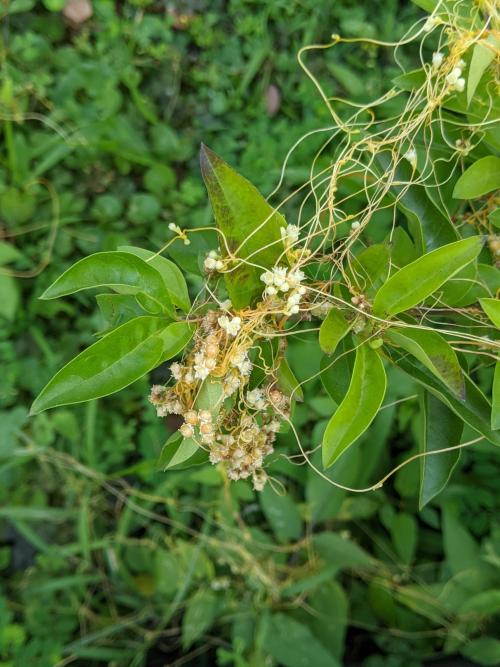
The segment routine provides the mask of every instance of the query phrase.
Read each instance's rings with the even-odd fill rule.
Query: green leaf
[[[476,568],[480,557],[479,546],[468,531],[450,509],[445,508],[443,515],[443,546],[447,563],[454,575],[467,570]]]
[[[304,401],[304,396],[302,388],[290,367],[287,360],[283,358],[280,363],[277,373],[277,379],[279,388],[288,396],[294,400],[300,402]]]
[[[445,339],[435,331],[407,327],[407,328],[387,330],[386,334],[388,339],[408,352],[416,358],[442,381],[454,393],[460,398],[464,398],[465,386],[460,365],[455,352]]]
[[[259,495],[259,498],[262,509],[277,539],[281,542],[285,542],[299,539],[302,533],[302,521],[297,505],[289,495],[278,495],[268,483]]]
[[[491,406],[484,395],[468,376],[464,376],[465,384],[465,398],[460,400],[436,379],[427,369],[412,362],[409,358],[393,354],[395,363],[406,373],[444,403],[467,424],[477,431],[493,444],[500,446],[500,433],[491,430],[490,424]]]
[[[354,350],[347,351],[344,344],[338,349],[333,360],[325,355],[321,358],[320,365],[320,379],[326,391],[337,404],[340,404],[345,396],[349,387],[352,371],[354,354]]]
[[[496,589],[479,592],[468,599],[459,607],[459,614],[466,614],[471,613],[476,614],[493,615],[500,612],[500,590]]]
[[[464,425],[463,421],[442,402],[426,390],[422,397],[423,431],[420,450],[422,454],[458,445],[460,441]],[[436,496],[441,492],[448,482],[455,467],[460,457],[460,449],[422,457],[420,465],[420,482],[419,505],[420,510]]]
[[[492,393],[492,404],[491,423],[491,427],[493,430],[500,429],[500,361],[497,361],[495,365]]]
[[[394,165],[387,153],[379,153],[376,158],[376,163],[383,167],[379,172],[380,176],[384,178],[384,172],[394,171],[395,183],[391,186],[390,193],[399,208],[408,220],[409,230],[412,236],[419,254],[456,241],[458,237],[457,232],[447,215],[442,212],[430,198],[425,187],[421,185],[412,184],[408,187],[414,178],[411,166],[404,160]]]
[[[491,298],[480,298],[479,300],[482,307],[484,311],[489,318],[497,328],[500,328],[500,300]]]
[[[461,175],[456,184],[453,193],[453,197],[459,199],[474,199],[488,193],[493,190],[500,188],[500,157],[489,155],[478,160],[474,163]]]
[[[195,326],[188,322],[174,322],[158,333],[159,338],[163,341],[163,351],[161,359],[161,362],[167,361],[175,356],[183,350],[189,342],[194,334],[195,330]]]
[[[138,303],[135,295],[123,294],[104,293],[96,295],[96,299],[98,306],[105,321],[108,329],[114,328],[129,320],[144,314],[144,311]]]
[[[214,622],[217,605],[217,596],[209,589],[200,589],[195,592],[188,602],[186,608],[182,623],[182,640],[183,648],[186,650],[210,628]]]
[[[110,251],[96,253],[77,262],[66,271],[39,297],[44,300],[56,298],[88,289],[106,286],[115,289],[131,289],[135,292],[142,292],[154,300],[160,309],[164,310],[173,316],[175,311],[161,275],[155,269],[140,258],[127,252]]]
[[[122,389],[143,376],[156,366],[164,358],[165,344],[160,334],[166,323],[164,319],[148,316],[142,316],[125,323],[109,333],[81,353],[60,370],[49,382],[40,393],[32,405],[31,414],[36,414],[52,407],[77,403],[109,395]],[[175,325],[166,326],[166,330]]]
[[[384,283],[388,276],[390,265],[390,252],[388,246],[384,244],[373,244],[352,258],[348,272],[357,286],[366,294],[371,295]]]
[[[333,532],[322,532],[313,536],[312,541],[315,552],[327,563],[334,564],[338,569],[365,568],[373,567],[374,562],[371,556],[357,544],[351,540]]]
[[[356,349],[356,358],[349,388],[345,397],[328,423],[323,439],[322,451],[324,467],[329,467],[345,452],[368,427],[376,415],[382,403],[386,388],[386,376],[382,360],[376,351],[370,348],[365,342]]]
[[[0,266],[7,264],[21,258],[23,254],[15,246],[9,243],[3,242],[5,241],[0,241]]]
[[[164,471],[181,465],[189,460],[192,466],[192,458],[200,451],[205,454],[196,441],[191,438],[184,438],[179,431],[177,431],[169,437],[162,449],[158,463],[158,470]],[[206,454],[203,458],[206,458]]]
[[[403,512],[396,515],[390,526],[390,530],[392,542],[398,555],[404,564],[408,565],[414,560],[417,544],[418,530],[416,520],[412,515]]]
[[[15,279],[9,275],[4,275],[0,273],[0,292],[1,296],[0,303],[0,318],[3,317],[10,321],[14,320],[19,304],[19,290]]]
[[[130,246],[120,246],[118,250],[136,255],[156,269],[163,279],[165,287],[168,292],[173,303],[178,307],[185,312],[190,312],[191,304],[185,279],[182,273],[175,263],[162,256],[142,248]]]
[[[264,648],[282,667],[308,667],[314,665],[314,667],[339,667],[339,663],[313,635],[309,628],[283,613],[277,613],[272,616],[264,640]]]
[[[488,215],[488,218],[490,222],[494,227],[499,228],[500,228],[500,207],[498,208],[497,208]]]
[[[469,68],[467,79],[467,104],[469,105],[479,83],[486,69],[494,59],[495,55],[495,49],[500,48],[500,40],[494,34],[490,34],[486,39],[481,40],[475,44]]]
[[[420,257],[393,274],[377,293],[373,305],[373,312],[379,317],[389,317],[409,309],[423,301],[433,293],[442,285],[478,256],[483,246],[483,238],[476,236],[449,244],[436,249]]]
[[[467,658],[471,660],[476,664],[486,667],[497,667],[500,663],[500,640],[496,638],[484,636],[476,639],[469,640],[461,650],[461,653]]]
[[[200,154],[201,171],[210,199],[216,223],[224,237],[230,252],[236,254],[240,261],[228,272],[224,274],[229,297],[236,309],[246,308],[253,299],[262,293],[263,285],[260,276],[263,270],[274,266],[283,255],[284,247],[281,241],[280,228],[286,224],[283,216],[272,208],[252,184],[238,173],[206,146],[202,146]],[[225,252],[225,242],[221,240],[220,247]],[[286,263],[283,257],[282,263]]]
[[[334,353],[339,343],[349,331],[352,326],[353,322],[349,322],[341,311],[333,307],[328,313],[320,328],[319,335],[319,343],[321,348],[326,354],[330,355]]]

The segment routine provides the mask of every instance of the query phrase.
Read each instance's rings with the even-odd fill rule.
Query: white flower
[[[208,254],[204,261],[204,267],[206,271],[212,271],[216,270],[219,271],[224,268],[224,264],[221,259],[218,251],[210,250]]]
[[[446,76],[446,80],[450,85],[454,86],[457,82],[461,76],[462,72],[462,68],[457,66]]]
[[[434,52],[432,58],[432,66],[436,69],[440,67],[444,59],[444,54],[438,51],[439,52]]]
[[[253,367],[250,361],[246,352],[238,352],[233,354],[230,360],[232,366],[236,368],[240,371],[241,375],[246,376],[250,375]]]
[[[194,430],[192,426],[186,423],[184,423],[179,429],[182,435],[186,438],[191,438],[194,434]]]
[[[301,295],[297,292],[295,292],[289,296],[287,302],[290,306],[299,304],[301,299]]]
[[[289,312],[291,315],[299,313],[300,309],[299,305],[293,305],[289,308]]]
[[[269,285],[265,290],[266,295],[271,296],[276,295],[277,293],[277,289],[273,285]]]
[[[176,381],[177,381],[181,380],[183,371],[183,367],[178,363],[176,362],[171,364],[170,369],[172,375]]]
[[[208,376],[210,372],[210,368],[209,370],[204,364],[195,364],[194,367],[194,372],[195,370],[194,376],[196,379],[205,380]]]
[[[300,269],[296,269],[292,271],[291,271],[288,276],[288,282],[290,286],[294,287],[298,286],[299,283],[305,279],[305,275]]]
[[[225,330],[227,334],[232,336],[236,336],[241,328],[241,318],[237,317],[230,319],[226,316],[222,316],[218,318],[218,322],[221,328]]]
[[[222,310],[223,309],[227,310],[230,309],[232,307],[232,303],[230,299],[226,299],[225,301],[221,302],[220,306]]]
[[[292,224],[290,224],[285,227],[282,227],[280,230],[281,237],[286,247],[288,247],[294,244],[298,241],[299,237],[299,227]]]
[[[216,264],[217,264],[216,260],[210,257],[207,257],[204,262],[204,267],[206,271],[212,271],[216,269]]]
[[[246,399],[249,405],[259,410],[262,410],[266,408],[267,404],[263,393],[261,389],[255,388],[254,390],[248,391],[246,395]]]
[[[272,272],[270,271],[266,271],[265,273],[261,274],[260,278],[262,282],[263,282],[267,285],[272,285],[274,282],[274,276]]]
[[[353,221],[351,225],[351,229],[352,231],[356,231],[360,228],[361,224],[360,222],[356,220],[357,221]]]
[[[455,84],[454,89],[459,92],[463,92],[465,87],[465,79],[461,77],[460,77]]]

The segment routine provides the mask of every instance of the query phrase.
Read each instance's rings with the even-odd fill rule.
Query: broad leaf
[[[162,449],[158,463],[158,470],[164,471],[170,468],[180,466],[195,455],[198,451],[202,451],[197,443],[192,438],[184,438],[180,432],[177,431],[169,437]]]
[[[369,295],[373,294],[385,281],[388,276],[390,265],[390,254],[388,246],[383,244],[375,244],[365,249],[356,256],[352,258],[348,272],[354,281],[363,292]]]
[[[182,273],[175,263],[162,256],[142,248],[130,246],[120,246],[118,250],[136,255],[157,270],[163,279],[165,287],[168,292],[173,303],[178,307],[185,312],[190,312],[191,304],[185,279]]]
[[[453,197],[460,199],[472,199],[477,198],[492,191],[500,188],[500,157],[490,155],[482,158],[474,163],[461,175],[456,184],[453,193]]]
[[[352,322],[349,322],[341,311],[333,307],[321,325],[319,333],[319,343],[321,348],[326,354],[330,355],[334,353],[339,343],[349,331],[352,326]]]
[[[278,495],[274,489],[268,484],[259,496],[260,503],[264,514],[270,525],[278,541],[285,543],[299,539],[302,533],[302,521],[298,506],[288,494],[284,495]]]
[[[482,77],[486,69],[494,59],[495,55],[495,49],[500,48],[500,41],[498,37],[491,33],[487,38],[480,41],[475,44],[469,68],[467,79],[467,104],[470,104],[471,100]]]
[[[286,224],[283,216],[273,209],[251,183],[235,171],[217,155],[203,145],[200,154],[201,170],[210,199],[215,219],[224,239],[220,243],[221,250],[225,255],[225,242],[230,252],[237,255],[237,262],[225,275],[227,290],[233,305],[236,309],[246,308],[251,301],[262,293],[263,285],[260,276],[264,270],[275,265],[283,254],[284,247],[281,241],[280,228]]]
[[[459,362],[455,352],[443,337],[435,331],[407,327],[399,329],[392,329],[387,332],[387,338],[392,342],[401,347],[415,357],[455,393],[458,397],[463,399],[465,394],[465,386]]]
[[[96,296],[97,303],[108,329],[114,328],[129,320],[144,314],[142,307],[138,303],[135,295],[123,294],[104,293]]]
[[[460,400],[436,379],[433,374],[425,368],[398,354],[393,354],[395,364],[444,403],[467,424],[477,431],[493,444],[500,446],[500,433],[491,430],[490,424],[491,406],[487,399],[477,386],[465,375],[465,400]]]
[[[465,266],[477,258],[483,246],[483,241],[481,237],[476,236],[443,246],[419,258],[401,269],[391,276],[387,282],[380,288],[375,297],[373,308],[374,314],[380,317],[389,317],[409,309],[422,302]]]
[[[388,153],[378,153],[376,160],[386,172],[395,169],[395,182],[391,186],[389,194],[396,202],[399,209],[403,212],[409,223],[409,230],[413,238],[419,254],[456,241],[458,235],[448,216],[441,211],[430,198],[424,186],[411,183],[414,179],[411,166],[405,160],[401,160],[395,167],[392,163]],[[384,173],[380,169],[380,176],[383,177]]]
[[[143,376],[165,359],[165,341],[162,336],[168,339],[168,330],[177,323],[166,327],[166,321],[160,318],[148,316],[141,316],[126,323],[109,333],[81,353],[60,370],[49,382],[34,401],[31,410],[32,415],[53,407],[77,403],[109,395],[122,389]],[[173,341],[169,341],[170,349]]]
[[[354,353],[352,349],[348,351],[341,345],[336,352],[338,352],[333,359],[324,355],[320,362],[320,379],[326,391],[337,404],[340,404],[345,396],[349,387],[352,371]]]
[[[166,289],[163,279],[157,270],[138,257],[128,252],[111,251],[96,253],[80,260],[68,269],[39,297],[45,300],[61,297],[87,289],[103,287],[109,287],[118,290],[126,290],[130,293],[142,292],[157,304],[158,311],[163,310],[174,316],[174,309],[169,294]]]
[[[481,298],[479,300],[482,307],[484,311],[496,327],[500,329],[500,300],[491,298]]]
[[[444,403],[428,392],[424,390],[421,401],[421,405],[424,423],[420,451],[426,453],[458,445],[460,441],[464,425],[462,419],[449,409]],[[460,457],[460,449],[438,454],[431,454],[420,459],[420,481],[419,508],[421,509],[436,496],[441,492],[448,482],[453,471]]]
[[[368,427],[379,410],[385,395],[386,385],[386,376],[382,360],[377,352],[364,343],[357,348],[355,362],[352,377],[346,396],[330,420],[324,434],[322,450],[324,467],[329,467],[351,446]]]

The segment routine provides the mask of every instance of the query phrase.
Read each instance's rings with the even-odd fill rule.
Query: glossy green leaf
[[[492,391],[492,404],[491,423],[491,427],[493,430],[500,429],[500,361],[496,361],[495,367]]]
[[[370,348],[368,344],[361,344],[356,351],[356,358],[349,388],[345,397],[330,420],[324,434],[322,450],[324,467],[329,467],[351,446],[368,427],[379,410],[385,395],[386,385],[386,376],[382,360],[377,352]]]
[[[408,220],[408,226],[417,250],[421,254],[457,240],[458,236],[457,232],[450,220],[436,205],[429,196],[426,187],[412,183],[414,179],[411,166],[403,159],[394,167],[388,153],[379,153],[376,158],[376,164],[380,165],[379,175],[384,178],[384,172],[394,169],[396,183],[391,186],[390,195],[395,201],[398,207]]]
[[[130,292],[143,292],[156,302],[159,308],[163,309],[173,316],[174,312],[173,306],[163,280],[157,270],[138,257],[128,252],[111,251],[96,253],[80,260],[68,269],[49,287],[45,291],[40,298],[45,300],[56,298],[91,288],[108,287],[119,290],[125,289]]]
[[[392,275],[376,294],[373,306],[374,314],[380,317],[389,317],[409,309],[425,300],[465,266],[477,258],[483,246],[483,239],[477,236],[458,241],[436,249],[417,259]]]
[[[469,104],[486,69],[491,63],[495,56],[495,49],[500,48],[500,41],[498,37],[491,33],[486,39],[481,40],[474,45],[471,61],[469,67],[467,79],[467,104]]]
[[[431,372],[406,357],[393,353],[395,364],[444,403],[467,424],[477,431],[493,444],[500,446],[500,433],[491,430],[490,424],[491,406],[487,399],[477,386],[465,375],[465,400],[460,400],[441,383],[435,377]]]
[[[200,452],[202,454],[201,459],[202,462],[206,461],[208,457],[205,451],[201,449],[197,442],[191,438],[185,438],[177,431],[171,435],[163,446],[157,466],[158,470],[164,471],[174,468],[182,468],[184,463],[189,462],[186,466],[187,468],[196,463],[195,459]]]
[[[479,300],[482,307],[484,311],[496,327],[500,329],[500,300],[491,298],[481,298]]]
[[[492,615],[500,613],[500,589],[493,589],[491,590],[483,591],[467,599],[464,604],[460,606],[459,613]]]
[[[421,404],[423,419],[423,429],[420,452],[427,453],[458,445],[460,441],[464,425],[463,421],[441,401],[426,390],[422,395]],[[442,491],[448,482],[455,467],[460,457],[460,449],[438,454],[431,454],[420,459],[420,479],[419,508],[421,509]]]
[[[163,343],[163,351],[161,359],[161,362],[171,359],[183,350],[189,342],[194,334],[195,330],[195,326],[188,322],[174,322],[159,332],[158,335],[161,339]]]
[[[236,253],[240,261],[225,276],[228,293],[234,307],[240,309],[248,306],[253,299],[262,293],[263,285],[260,276],[263,270],[274,266],[283,254],[284,247],[281,241],[280,228],[286,224],[283,216],[272,208],[252,184],[238,173],[206,146],[202,146],[200,154],[201,170],[210,199],[216,223],[223,235],[231,253]],[[220,246],[224,254],[224,241],[221,240]],[[286,263],[282,257],[281,262]]]
[[[453,193],[453,197],[459,199],[474,199],[500,188],[500,157],[489,155],[478,160],[474,163],[461,175],[456,184]]]
[[[155,269],[162,277],[167,291],[174,305],[175,305],[185,312],[190,312],[191,304],[185,279],[181,271],[175,263],[162,256],[142,248],[130,246],[120,246],[118,250],[136,255],[145,261]]]
[[[143,316],[134,319],[113,330],[81,353],[60,370],[49,382],[34,401],[31,410],[32,415],[53,407],[77,403],[109,395],[122,389],[143,376],[160,363],[164,355],[165,344],[160,334],[165,328],[165,320],[155,317]]]
[[[347,392],[350,382],[353,367],[354,351],[347,351],[346,346],[341,343],[336,352],[333,359],[327,356],[323,356],[320,362],[320,379],[326,391],[337,404],[341,403]]]
[[[348,321],[342,312],[336,308],[332,308],[321,325],[319,333],[319,343],[321,348],[326,354],[330,355],[334,353],[339,343],[350,330],[353,322]]]
[[[144,314],[143,310],[137,301],[136,296],[128,294],[123,294],[103,293],[96,296],[97,303],[108,329],[114,328],[129,320]]]
[[[435,331],[406,327],[406,328],[387,330],[387,338],[393,343],[401,347],[415,357],[432,372],[460,398],[464,398],[465,386],[460,365],[455,352],[445,339]]]

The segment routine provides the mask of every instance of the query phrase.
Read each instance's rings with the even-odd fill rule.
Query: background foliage
[[[140,0],[120,3],[94,2],[94,15],[80,25],[64,17],[60,0],[13,0],[2,5],[0,108],[3,150],[0,165],[0,267],[0,339],[1,379],[0,490],[0,665],[252,665],[420,665],[433,657],[461,654],[475,664],[494,665],[500,661],[500,648],[493,631],[499,610],[500,527],[497,487],[498,451],[484,444],[464,451],[447,490],[418,512],[418,462],[405,467],[382,489],[369,495],[349,495],[330,486],[307,467],[293,465],[294,439],[281,435],[273,470],[287,489],[283,496],[268,488],[257,496],[245,482],[226,486],[215,467],[158,473],[155,464],[164,441],[177,425],[158,421],[146,400],[149,381],[140,381],[114,397],[70,409],[62,408],[27,419],[28,406],[52,374],[105,325],[87,295],[68,301],[38,301],[41,292],[70,264],[89,253],[134,244],[156,249],[163,245],[169,221],[187,227],[208,223],[211,218],[196,159],[201,140],[207,143],[266,193],[276,183],[286,150],[304,133],[329,122],[322,103],[295,61],[296,50],[307,43],[327,41],[332,32],[383,39],[398,39],[419,14],[408,3],[238,0],[165,3]],[[414,393],[415,399],[383,409],[362,440],[328,474],[344,483],[359,487],[417,450],[417,391],[405,376],[393,376],[387,404]],[[333,93],[364,102],[380,94],[398,71],[386,51],[359,45],[317,56],[314,69],[330,80]],[[307,447],[320,441],[334,405],[316,382],[308,384],[305,403],[297,407],[295,422]],[[304,380],[320,362],[320,352],[306,336],[289,344],[295,372]],[[198,252],[210,246],[208,238],[191,248],[176,243],[170,254],[188,273],[193,294],[197,288]],[[297,152],[287,176],[290,189],[307,176],[312,146]],[[162,382],[165,370],[153,373]]]

